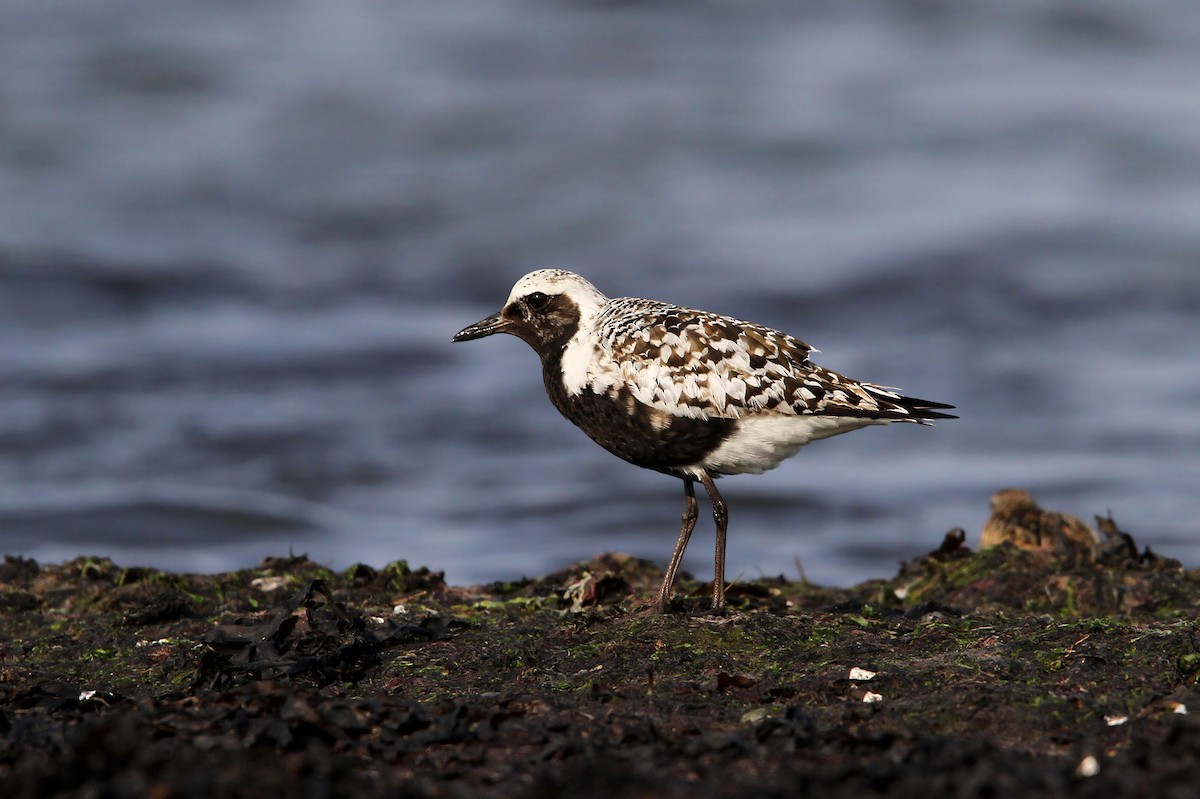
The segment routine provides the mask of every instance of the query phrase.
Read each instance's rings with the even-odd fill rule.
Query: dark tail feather
[[[868,384],[858,384],[878,400],[878,406],[873,408],[841,405],[833,408],[828,407],[822,410],[823,415],[860,418],[887,421],[903,421],[927,424],[933,420],[944,419],[957,419],[956,415],[941,412],[942,409],[955,409],[953,405],[899,395],[887,388]]]
[[[940,412],[943,409],[955,409],[954,405],[916,398],[902,396],[897,399],[891,399],[890,402],[910,412],[908,418],[918,421],[941,419],[952,419],[960,418],[956,415]]]

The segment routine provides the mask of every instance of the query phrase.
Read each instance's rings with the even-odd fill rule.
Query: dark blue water
[[[450,346],[451,333],[497,308],[516,278],[535,267],[572,267],[612,295],[635,294],[708,308],[783,328],[822,350],[818,362],[845,373],[960,406],[959,422],[871,429],[816,444],[771,474],[723,481],[732,514],[729,576],[787,573],[838,585],[885,574],[959,525],[975,540],[993,489],[1020,484],[1052,507],[1082,516],[1108,512],[1155,549],[1200,565],[1200,99],[1200,17],[1189,0],[754,4],[531,2],[204,3],[9,0],[0,7],[0,550],[52,561],[95,552],[120,561],[199,571],[245,566],[292,548],[335,567],[403,558],[444,569],[456,584],[534,574],[613,548],[666,561],[682,505],[679,481],[620,463],[559,418],[543,395],[535,356],[515,338]],[[710,572],[711,527],[702,526],[684,564],[702,577]]]

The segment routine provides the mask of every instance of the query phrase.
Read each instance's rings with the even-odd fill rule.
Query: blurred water
[[[813,581],[841,584],[891,573],[895,561],[929,549],[954,525],[977,535],[991,490],[1019,483],[1050,506],[1083,516],[1108,510],[1156,550],[1199,564],[1200,270],[1200,19],[1188,1],[777,2],[769,4],[529,1],[159,4],[150,0],[8,0],[0,10],[0,548],[50,561],[90,552],[179,570],[241,567],[292,547],[335,567],[403,558],[445,569],[456,584],[538,573],[610,548],[667,560],[682,506],[678,481],[616,461],[559,418],[543,395],[535,356],[515,338],[450,346],[453,331],[496,309],[519,274],[548,265],[578,269],[612,295],[637,294],[704,307],[781,327],[822,349],[821,364],[959,407],[963,418],[934,428],[878,428],[814,445],[772,474],[723,481],[731,508],[730,575],[793,573],[797,558]],[[711,527],[702,525],[684,566],[709,574]]]

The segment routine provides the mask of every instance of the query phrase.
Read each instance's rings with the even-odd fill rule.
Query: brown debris
[[[1030,552],[1063,554],[1073,552],[1092,555],[1102,542],[1100,536],[1082,521],[1068,515],[1042,509],[1027,491],[1017,488],[1007,488],[996,492],[991,499],[992,514],[983,527],[980,540],[980,548],[985,549],[1008,543]]]

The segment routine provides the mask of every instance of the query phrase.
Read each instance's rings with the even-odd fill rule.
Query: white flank
[[[725,441],[704,459],[700,466],[712,472],[724,474],[758,474],[774,468],[793,455],[803,446],[811,442],[875,424],[886,424],[888,420],[879,420],[845,417],[805,415],[744,416],[737,430]]]

